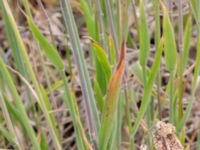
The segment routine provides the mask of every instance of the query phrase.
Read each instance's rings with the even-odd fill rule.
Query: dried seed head
[[[153,130],[153,139],[156,149],[157,150],[183,150],[183,146],[181,144],[179,140],[176,136],[176,132],[175,127],[171,124],[167,123],[167,124],[161,121],[159,121],[156,125],[154,129]]]

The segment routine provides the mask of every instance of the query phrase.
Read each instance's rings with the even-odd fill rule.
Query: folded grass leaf
[[[164,34],[163,32],[164,38],[164,48],[166,64],[167,69],[171,72],[174,70],[176,64],[177,52],[176,44],[175,40],[174,31],[172,25],[170,21],[169,15],[167,10],[163,3],[161,3],[162,5],[161,4],[163,11],[164,16],[163,23],[163,30]]]
[[[107,85],[110,79],[111,73],[111,69],[110,64],[107,58],[106,54],[104,50],[98,43],[93,40],[92,41],[93,50],[95,57],[96,55],[97,60],[95,61],[99,61],[95,64],[97,65],[96,68],[97,73],[96,74],[98,83],[101,88],[102,94],[105,95],[107,89]]]
[[[112,76],[109,84],[107,93],[106,98],[104,104],[102,115],[101,125],[99,139],[99,149],[101,150],[105,150],[107,147],[112,131],[115,113],[117,108],[117,103],[121,86],[120,87],[122,79],[125,67],[125,54],[126,50],[125,43],[124,41],[122,44],[120,57],[119,62],[115,71]]]
[[[49,59],[58,69],[63,70],[65,69],[64,64],[61,58],[58,53],[58,52],[54,47],[53,45],[48,42],[46,38],[42,35],[38,28],[32,20],[31,18],[27,17],[28,23],[31,30],[34,35],[44,50],[46,54]]]
[[[175,106],[174,93],[173,95],[174,89],[174,83],[173,85],[174,77],[174,72],[176,64],[177,56],[177,51],[175,39],[174,32],[170,19],[168,12],[166,8],[162,2],[161,3],[161,4],[164,16],[163,23],[163,28],[164,46],[164,52],[165,56],[166,68],[169,70],[170,74],[170,80],[168,84],[169,86],[169,90],[170,106],[169,115],[170,121],[171,123],[175,123]]]

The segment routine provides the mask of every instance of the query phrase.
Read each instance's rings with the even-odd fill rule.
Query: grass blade
[[[147,20],[145,15],[144,8],[143,0],[140,0],[140,18],[141,16],[139,30],[140,34],[139,32],[140,39],[139,37],[140,47],[140,58],[139,56],[141,66],[144,68],[147,62],[147,60],[150,48],[150,42],[149,37],[147,24],[146,20]]]
[[[102,93],[98,83],[94,78],[93,85],[94,83],[94,88],[96,96],[97,105],[100,112],[102,112],[103,111],[104,101]]]
[[[101,88],[103,96],[104,95],[105,95],[107,89],[107,85],[110,79],[111,73],[111,69],[110,64],[108,60],[105,52],[101,46],[96,42],[93,39],[92,42],[94,53],[96,57],[98,62],[97,63],[99,64],[99,68],[100,66],[102,70],[103,71],[96,74],[98,82]]]
[[[175,123],[175,110],[174,93],[173,95],[174,89],[174,83],[173,85],[174,79],[174,69],[176,65],[177,53],[177,51],[175,39],[174,32],[169,16],[168,12],[166,8],[162,2],[161,3],[161,4],[164,16],[163,23],[163,28],[164,46],[165,60],[166,64],[166,68],[169,70],[170,74],[169,88],[170,88],[169,94],[170,100],[170,107],[169,114],[170,112],[169,119],[170,117],[170,122]]]
[[[192,18],[193,17],[189,16],[186,24],[184,35],[184,46],[183,61],[183,65],[184,69],[187,63],[187,60],[190,48],[190,42],[192,30]]]
[[[28,23],[30,28],[36,39],[37,39],[44,50],[46,54],[49,59],[58,69],[63,70],[65,69],[64,64],[61,58],[58,53],[58,52],[54,47],[53,45],[49,44],[49,42],[47,40],[41,33],[37,27],[34,23],[31,18],[27,17]]]
[[[61,0],[61,6],[65,24],[71,41],[74,55],[77,67],[78,67],[78,73],[80,78],[82,91],[83,91],[84,100],[87,119],[87,124],[89,129],[90,137],[93,140],[91,141],[96,141],[98,134],[99,124],[99,118],[96,104],[95,99],[93,93],[91,82],[89,76],[89,75],[84,57],[82,47],[81,49],[80,41],[76,27],[75,21],[73,16],[69,0]]]
[[[108,18],[108,22],[110,26],[111,34],[113,41],[115,49],[115,52],[117,60],[118,60],[119,54],[118,50],[119,50],[118,38],[116,33],[116,29],[114,23],[114,19],[111,8],[111,4],[109,4],[113,2],[109,0],[105,0],[106,11]]]
[[[35,37],[38,41],[42,47],[44,49],[45,53],[51,62],[59,69],[63,79],[64,83],[65,90],[66,96],[64,99],[64,101],[69,108],[70,109],[70,113],[72,117],[75,129],[77,141],[78,144],[80,149],[84,149],[84,147],[85,147],[81,138],[81,131],[79,127],[76,122],[77,118],[77,110],[74,105],[75,105],[72,98],[70,90],[68,84],[66,80],[65,73],[65,67],[63,62],[56,49],[53,45],[51,45],[41,33],[40,31],[31,18],[27,18],[28,20],[29,26],[31,30]],[[47,97],[44,89],[41,86],[40,90],[41,89],[44,99],[45,104],[48,111],[50,110],[50,105],[47,99]],[[50,115],[53,124],[55,121],[52,115],[51,117]],[[55,124],[54,125],[55,127]]]
[[[197,81],[199,73],[200,67],[199,69],[200,63],[200,37],[198,37],[197,49],[197,53],[195,62],[195,66],[193,79],[192,84],[192,91],[188,104],[186,108],[186,110],[182,118],[177,127],[177,131],[179,134],[182,130],[186,122],[189,117],[193,104],[195,98],[194,98],[197,86]]]
[[[4,8],[6,13],[5,16],[11,26],[13,30],[13,36],[16,40],[19,46],[20,50],[20,54],[21,54],[24,61],[25,66],[30,78],[31,79],[36,90],[40,101],[39,100],[40,107],[41,107],[44,114],[45,118],[48,123],[51,135],[53,139],[55,145],[58,150],[62,148],[61,147],[58,138],[56,134],[57,130],[56,128],[51,121],[50,117],[47,110],[48,110],[45,105],[43,100],[43,96],[40,90],[40,87],[38,82],[36,78],[27,54],[26,49],[21,38],[19,31],[18,31],[16,23],[13,17],[10,9],[6,0],[1,1],[2,5]],[[34,143],[36,147],[36,142],[37,141],[34,141],[35,143]],[[38,142],[37,145],[38,147]],[[39,149],[41,148],[36,148]],[[32,139],[34,140],[34,138]],[[28,133],[28,130],[27,131]]]
[[[119,62],[115,71],[112,76],[109,84],[107,96],[106,97],[104,106],[102,114],[101,126],[100,130],[99,139],[99,148],[100,150],[104,150],[107,149],[107,145],[112,132],[114,118],[117,106],[118,97],[120,92],[120,87],[124,71],[125,67],[125,54],[126,50],[125,43],[122,44],[122,45],[120,57]]]
[[[163,44],[162,39],[159,44],[159,48],[157,52],[156,53],[155,59],[153,60],[155,60],[150,73],[147,83],[144,90],[144,95],[142,99],[142,104],[141,104],[139,112],[133,127],[131,133],[133,138],[133,135],[134,137],[136,133],[142,118],[144,115],[146,111],[150,101],[151,91],[152,93],[153,86],[157,73],[159,69],[161,59],[162,55]]]
[[[176,60],[177,56],[176,56],[177,51],[175,39],[173,28],[171,23],[170,20],[168,12],[163,3],[162,6],[164,16],[163,23],[164,44],[164,48],[166,64],[167,69],[171,72],[173,72],[174,69],[176,64]]]
[[[20,112],[22,120],[24,120],[24,126],[28,135],[32,142],[34,147],[39,150],[40,150],[40,147],[37,141],[36,135],[35,134],[31,126],[27,115],[24,107],[19,96],[15,86],[11,77],[4,63],[0,57],[0,67],[1,67],[0,69],[4,75],[4,77],[10,89],[13,99],[15,99],[16,104]]]
[[[5,99],[3,97],[1,91],[0,93],[0,104],[2,111],[4,115],[4,117],[6,121],[7,127],[8,125],[9,132],[11,136],[14,141],[15,144],[18,149],[22,149],[22,148],[19,142],[18,143],[17,134],[15,134],[15,132],[13,124],[11,120],[10,115],[7,108],[5,101]]]

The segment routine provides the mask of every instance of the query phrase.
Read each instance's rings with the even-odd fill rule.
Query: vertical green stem
[[[160,9],[159,0],[154,0],[155,16],[156,27],[155,28],[155,34],[154,39],[155,37],[155,43],[156,51],[158,50],[160,38]],[[160,100],[161,102],[160,97],[160,86],[161,80],[160,82],[161,77],[160,73],[160,69],[159,69],[157,77],[157,83],[156,81],[157,87],[157,92],[158,108],[158,116],[160,121],[161,119],[161,104]]]
[[[24,121],[24,126],[26,130],[28,135],[32,142],[35,149],[40,150],[40,146],[39,145],[35,134],[32,127],[31,126],[29,122],[29,120],[27,114],[20,98],[10,75],[4,63],[0,57],[0,61],[1,71],[3,72],[6,79],[8,85],[12,94],[13,98],[14,100],[15,98],[16,105],[19,110]]]
[[[178,119],[180,122],[180,118],[181,120],[183,113],[182,106],[183,90],[182,92],[183,88],[183,80],[182,82],[183,76],[183,50],[184,52],[183,47],[183,21],[182,6],[182,0],[178,0],[178,13],[179,11],[178,19],[179,25],[178,23],[179,27],[179,33],[178,37],[179,41],[179,52],[180,50],[179,58],[180,62],[179,60],[180,63],[179,68],[179,95],[178,93],[179,97],[179,108]]]
[[[152,105],[149,105],[147,108],[147,112],[146,113],[147,117],[147,121],[148,129],[152,128],[151,127],[152,117],[151,119],[152,115],[151,117],[152,112],[151,110],[152,108],[153,110]],[[146,67],[145,66],[141,67],[143,68],[143,77],[144,87],[146,87],[146,82],[147,78],[146,73]],[[152,144],[150,136],[150,134],[148,134],[148,140],[147,138],[148,142],[149,148],[153,147],[151,146]],[[150,99],[151,102],[149,103],[153,103],[152,102]]]
[[[62,79],[64,83],[65,93],[66,94],[64,98],[64,101],[67,106],[68,107],[70,111],[70,115],[72,116],[73,126],[74,124],[76,134],[77,142],[79,148],[85,150],[85,146],[83,140],[82,134],[81,133],[81,129],[79,127],[77,119],[79,119],[78,114],[76,110],[76,106],[75,108],[76,104],[77,106],[76,102],[73,102],[72,95],[71,95],[67,79],[66,80],[65,70],[62,70],[60,71]]]
[[[17,137],[18,137],[14,129],[10,116],[6,105],[5,100],[3,97],[2,93],[0,91],[0,104],[2,111],[4,115],[4,117],[6,121],[6,123],[8,127],[10,133],[15,142],[17,149],[20,149],[18,150],[22,149],[22,147],[19,142]]]
[[[173,97],[174,99],[173,94],[174,96],[174,88],[172,87],[174,87],[173,72],[172,70],[170,73],[170,81],[169,79],[170,84],[170,88],[169,91],[170,89],[169,94],[170,105],[169,112],[170,122],[172,123],[176,123],[174,122],[175,118],[174,120],[175,115],[174,111],[175,109],[175,105]]]
[[[111,34],[114,42],[114,44],[116,55],[117,61],[119,57],[119,48],[117,35],[115,31],[117,31],[115,29],[113,15],[112,16],[111,6],[110,5],[112,4],[109,4],[113,1],[107,0],[106,1],[106,9],[108,17],[108,21],[110,25]]]

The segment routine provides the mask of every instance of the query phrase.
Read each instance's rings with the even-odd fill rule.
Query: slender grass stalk
[[[1,137],[3,137],[7,139],[7,140],[13,144],[16,144],[15,139],[12,138],[12,134],[11,136],[10,133],[6,130],[2,124],[0,124],[0,129]]]
[[[176,46],[174,33],[173,29],[169,16],[168,12],[163,3],[161,1],[161,4],[164,16],[163,25],[164,38],[165,54],[166,66],[170,73],[170,77],[169,86],[170,90],[169,94],[170,102],[170,122],[173,123],[175,122],[175,115],[174,92],[173,94],[174,86],[174,69],[176,65],[177,51]]]
[[[150,48],[150,43],[148,31],[148,28],[146,20],[147,20],[145,14],[144,5],[143,0],[140,0],[140,18],[139,35],[140,50],[140,54],[139,58],[140,64],[142,67],[143,74],[144,88],[148,85],[146,83],[147,79],[146,70],[146,65],[148,60],[148,56]],[[147,112],[147,118],[148,128],[150,128],[151,124],[151,109],[153,109],[149,106],[148,105]],[[150,136],[148,139],[148,144],[150,148],[151,146]]]
[[[185,69],[186,66],[188,62],[188,56],[190,48],[190,44],[192,29],[192,19],[191,15],[189,15],[187,20],[184,34],[184,43],[183,41],[184,46],[183,59],[183,68]]]
[[[109,52],[110,62],[113,66],[114,65],[116,64],[115,51],[114,45],[112,37],[108,34],[108,38]]]
[[[48,71],[46,67],[45,68],[44,60],[42,58],[42,54],[41,49],[39,43],[37,43],[37,49],[39,56],[39,60],[41,64],[41,66],[44,72],[44,75],[47,81],[47,86],[51,88],[50,83],[50,77],[48,75],[49,72]],[[50,21],[46,12],[44,9],[43,5],[42,5],[41,1],[38,1],[38,2],[40,6],[43,10],[48,20],[49,27],[50,31],[51,38],[54,44],[55,44],[52,33],[50,25]],[[32,16],[28,1],[29,0],[24,0],[24,4],[25,10],[27,14],[31,19],[32,17]],[[50,93],[50,96],[53,102],[55,107],[57,108],[57,106],[54,95],[52,94],[54,93]],[[53,114],[52,117],[54,117]]]
[[[170,103],[169,108],[170,106],[169,110],[169,114],[170,122],[174,124],[175,122],[175,117],[176,119],[175,114],[175,109],[176,105],[174,97],[174,76],[173,72],[170,72],[169,87],[169,95]]]
[[[133,137],[134,137],[136,133],[143,116],[144,116],[145,113],[147,109],[149,103],[154,81],[156,77],[157,72],[159,69],[161,58],[162,51],[163,45],[162,39],[160,42],[158,51],[156,53],[154,64],[153,64],[150,75],[147,81],[147,83],[144,89],[144,97],[143,95],[142,101],[138,115],[132,128],[131,135]]]
[[[189,117],[192,107],[195,97],[195,94],[197,86],[197,81],[199,73],[200,67],[199,69],[200,63],[200,37],[198,37],[197,49],[197,53],[195,62],[195,66],[193,79],[192,84],[192,91],[191,95],[189,99],[188,106],[187,104],[186,110],[182,118],[177,127],[177,132],[179,135],[182,130],[186,122]]]
[[[182,83],[183,75],[184,64],[183,55],[184,51],[183,42],[183,36],[184,38],[183,34],[184,30],[183,32],[183,19],[182,4],[182,0],[178,0],[178,12],[179,32],[178,39],[179,43],[178,41],[179,53],[180,51],[179,56],[179,65],[180,63],[179,68],[179,89],[178,93],[179,97],[178,103],[179,101],[179,107],[178,120],[180,121],[181,117],[182,119],[183,111],[183,106],[182,108],[183,102],[182,103],[183,95],[183,81]]]
[[[22,149],[22,147],[19,142],[18,137],[15,131],[13,124],[11,120],[10,115],[7,108],[5,101],[5,100],[2,95],[0,91],[0,103],[2,111],[4,115],[4,117],[6,121],[6,123],[8,127],[11,137],[14,141],[17,149]]]
[[[46,18],[47,19],[48,27],[50,34],[51,39],[51,43],[55,46],[55,40],[53,34],[53,32],[51,26],[51,22],[50,18],[49,18],[47,13],[43,5],[41,0],[37,0],[37,4],[38,3]],[[27,1],[28,0],[26,0],[26,1]]]
[[[199,5],[198,5],[196,0],[191,0],[190,3],[193,13],[195,20],[198,25],[197,27],[198,31],[198,35],[197,48],[197,52],[196,56],[195,65],[194,74],[192,84],[192,92],[189,98],[189,100],[188,104],[186,108],[186,110],[182,118],[177,127],[177,133],[180,134],[186,122],[189,117],[189,115],[191,111],[194,100],[194,98],[197,86],[197,78],[199,74],[200,58],[200,36],[199,38],[200,28],[199,24],[200,16],[200,12],[198,10],[198,6],[200,6],[200,3],[199,4]]]
[[[75,129],[77,141],[78,147],[80,149],[86,150],[87,149],[85,144],[83,140],[82,133],[81,128],[80,130],[80,126],[79,124],[80,120],[78,116],[77,109],[74,108],[78,106],[77,105],[76,102],[73,102],[72,96],[71,96],[69,87],[68,82],[65,75],[65,71],[63,71],[65,70],[61,71],[61,75],[64,82],[65,91],[66,95],[64,99],[64,100],[68,107],[70,111],[73,121],[73,122]]]
[[[99,115],[98,113],[96,104],[92,89],[91,82],[89,78],[89,76],[86,64],[84,57],[82,48],[81,47],[80,42],[77,31],[75,22],[73,16],[69,0],[61,0],[61,6],[65,24],[69,34],[71,43],[72,43],[72,46],[77,67],[78,67],[78,71],[81,83],[81,87],[83,92],[84,102],[84,104],[87,116],[87,125],[89,129],[90,140],[91,139],[95,144],[98,136],[98,131],[100,123],[99,119]]]
[[[140,53],[139,60],[144,72],[143,73],[144,76],[146,76],[146,71],[145,67],[147,63],[148,56],[150,48],[150,42],[149,37],[147,24],[146,19],[144,8],[143,0],[140,0],[140,16],[141,14],[140,23],[139,31],[140,39],[139,38],[140,46]],[[144,81],[145,82],[146,78]]]
[[[154,37],[155,41],[155,45],[156,51],[158,50],[160,38],[160,26],[161,28],[160,23],[160,9],[159,0],[154,0],[155,16],[155,33]],[[157,80],[157,92],[158,108],[158,117],[160,121],[161,119],[161,100],[160,95],[161,91],[160,93],[161,83],[161,77],[160,70],[158,71]]]
[[[37,141],[36,135],[35,134],[31,126],[27,115],[24,107],[19,96],[15,86],[11,77],[4,63],[0,57],[0,62],[1,70],[4,74],[4,77],[10,89],[13,99],[15,99],[15,100],[17,107],[19,110],[21,117],[24,121],[24,126],[29,137],[33,144],[34,148],[38,149],[39,150],[40,150],[40,147]]]
[[[121,41],[120,40],[122,39],[120,39],[122,35],[121,31],[122,33],[121,27],[122,29],[122,24],[124,24],[123,20],[125,17],[126,16],[123,16],[124,15],[120,12],[122,12],[121,7],[121,0],[117,0],[116,3],[116,13],[117,19],[116,17],[117,23],[117,27],[116,25],[117,29],[118,33],[117,31],[118,39],[119,44]],[[126,2],[126,0],[125,0],[122,2]],[[122,19],[122,16],[124,17]]]
[[[66,97],[65,95],[64,101],[68,107],[69,107],[71,116],[72,116],[73,122],[75,129],[77,141],[78,145],[80,149],[86,149],[85,144],[83,141],[82,132],[78,122],[77,123],[77,118],[79,118],[80,120],[78,113],[79,115],[77,108],[77,103],[73,101],[71,94],[66,77],[65,76],[65,71],[64,64],[58,53],[54,47],[50,44],[48,42],[45,38],[40,32],[39,30],[34,23],[29,17],[28,20],[29,26],[34,35],[44,50],[49,59],[59,70],[61,74],[63,81],[65,89]]]
[[[132,0],[132,4],[133,10],[134,19],[137,31],[138,31],[138,35],[139,33],[139,23],[137,15],[136,7],[136,3],[135,0]]]
[[[4,5],[7,15],[8,20],[12,27],[18,43],[20,48],[20,53],[24,60],[26,69],[29,74],[32,81],[37,92],[38,96],[40,100],[39,102],[40,106],[41,107],[45,117],[48,123],[53,140],[55,145],[58,150],[62,148],[61,147],[56,133],[56,129],[54,125],[52,124],[52,120],[50,119],[50,115],[49,115],[46,107],[43,100],[42,94],[40,90],[40,87],[34,73],[30,62],[27,54],[26,51],[25,47],[22,41],[21,37],[17,28],[17,26],[11,12],[7,3],[3,0]],[[59,65],[59,62],[58,63]]]
[[[97,103],[98,109],[101,113],[103,111],[104,101],[103,95],[99,86],[98,82],[94,79],[93,84],[94,84],[94,88],[96,96]]]
[[[106,0],[106,10],[108,18],[108,22],[110,26],[111,34],[113,39],[115,50],[116,57],[117,61],[119,57],[119,49],[118,40],[114,24],[114,20],[113,15],[111,11],[111,3],[110,5],[111,1],[110,0]]]
[[[98,22],[99,36],[100,42],[101,44],[104,48],[106,50],[105,36],[103,35],[105,34],[104,27],[103,16],[101,6],[99,0],[95,0],[96,10],[97,18]]]

